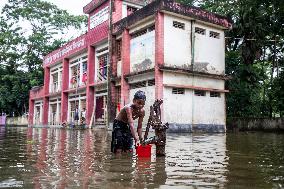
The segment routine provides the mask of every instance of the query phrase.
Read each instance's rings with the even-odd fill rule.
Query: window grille
[[[209,37],[214,38],[218,38],[219,40],[220,36],[220,33],[215,32],[211,31],[210,30],[210,34]]]
[[[185,28],[185,24],[180,22],[174,21],[173,22],[173,27],[178,28],[184,30]]]
[[[221,96],[220,92],[218,92],[210,91],[210,97],[216,97],[220,98]]]
[[[82,66],[83,72],[84,73],[88,72],[87,71],[87,61],[83,62]]]
[[[105,81],[107,78],[107,66],[108,58],[108,54],[104,54],[106,55],[103,55],[99,57],[98,58],[98,64],[99,62],[98,69],[98,75],[97,77],[98,81]]]
[[[138,8],[130,6],[127,6],[127,16],[128,16],[138,10]]]
[[[144,30],[141,30],[131,35],[133,36],[130,37],[135,38],[141,36],[147,33],[147,29],[142,29]]]
[[[130,89],[134,89],[139,88],[146,87],[146,81],[141,81],[143,82],[139,82],[130,84]]]
[[[117,41],[116,45],[116,49],[117,59],[119,62],[121,59],[121,40]]]
[[[149,27],[148,30],[150,32],[154,30],[155,30],[155,25],[153,25]]]
[[[202,34],[200,35],[205,35],[206,34],[206,30],[202,28],[196,27],[195,28],[195,33]]]
[[[173,88],[172,90],[172,94],[185,94],[185,89],[183,88]]]
[[[206,91],[200,90],[194,90],[195,97],[196,96],[206,96]]]
[[[155,79],[151,80],[148,80],[148,86],[154,86],[155,84]]]
[[[116,90],[116,102],[119,103],[120,103],[121,99],[121,87],[117,87]]]

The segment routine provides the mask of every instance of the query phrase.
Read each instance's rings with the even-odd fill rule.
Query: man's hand
[[[135,139],[135,147],[138,147],[140,145],[140,141],[138,136],[136,136]]]

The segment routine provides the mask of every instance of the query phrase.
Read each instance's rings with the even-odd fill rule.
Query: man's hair
[[[146,101],[146,97],[145,92],[144,92],[140,90],[138,91],[134,94],[134,100],[142,100]]]

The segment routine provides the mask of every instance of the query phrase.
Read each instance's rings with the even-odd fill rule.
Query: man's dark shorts
[[[113,126],[112,137],[111,147],[111,151],[115,153],[117,149],[121,149],[123,151],[127,151],[132,149],[133,143],[133,138],[131,133],[130,128],[127,123],[121,122],[123,121],[114,120]]]

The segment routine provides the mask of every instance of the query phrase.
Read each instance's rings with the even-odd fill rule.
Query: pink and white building
[[[107,116],[107,96],[109,87],[107,87],[107,67],[112,66],[111,85],[112,95],[110,99],[115,106],[116,112],[127,103],[131,102],[134,93],[138,90],[143,90],[147,94],[145,125],[149,114],[149,108],[155,99],[165,99],[162,108],[163,122],[169,122],[171,130],[190,132],[201,131],[224,132],[226,123],[225,93],[228,92],[225,88],[225,40],[224,31],[231,28],[231,24],[227,18],[198,8],[184,5],[171,0],[157,0],[145,5],[145,0],[114,0],[114,6],[112,11],[113,23],[112,39],[113,49],[111,65],[109,65],[108,31],[109,27],[109,0],[93,0],[83,8],[85,14],[89,15],[87,33],[67,43],[67,44],[46,56],[43,61],[44,73],[44,86],[34,88],[30,91],[29,110],[29,125],[55,126],[65,122],[73,122],[75,107],[78,106],[80,116],[85,115],[87,124],[89,124],[94,110],[94,124],[105,124]]]

